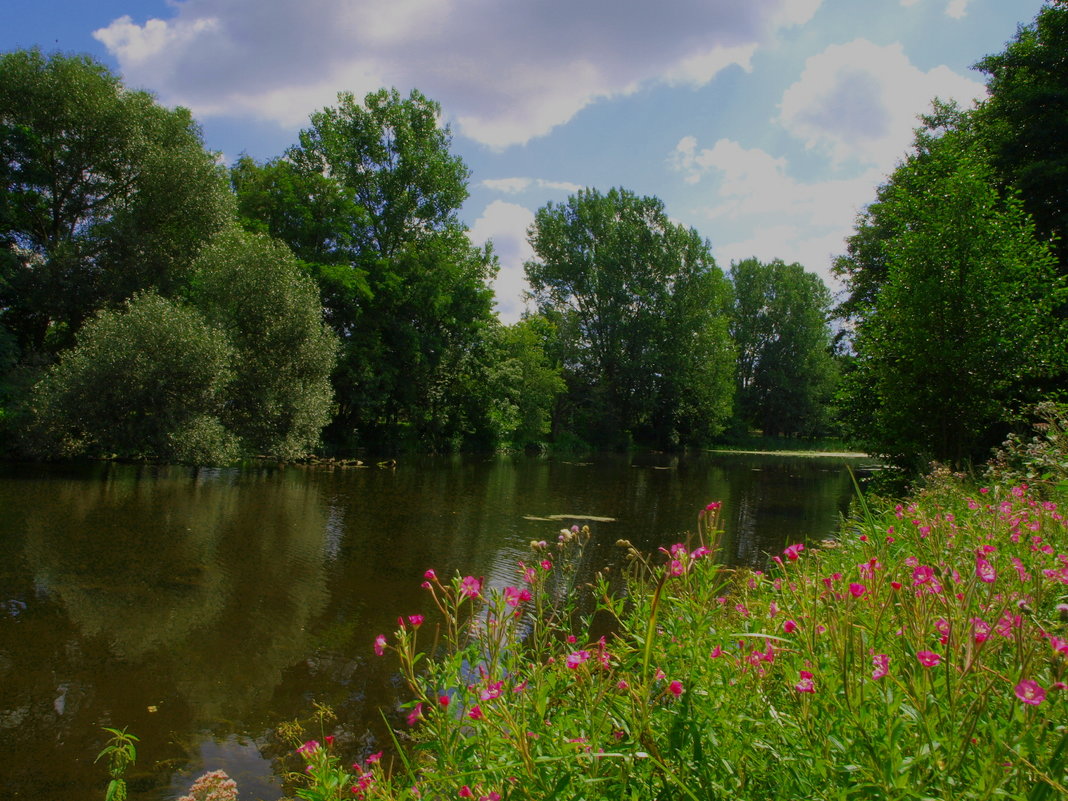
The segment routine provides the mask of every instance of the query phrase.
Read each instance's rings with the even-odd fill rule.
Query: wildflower
[[[976,575],[983,583],[994,583],[996,580],[996,572],[992,564],[981,557],[977,556],[976,565]]]
[[[415,628],[421,626],[424,621],[423,615],[415,614],[408,617],[409,624]]]
[[[990,625],[980,618],[970,618],[973,629],[973,640],[978,644],[985,642],[989,637],[991,629]]]
[[[450,696],[446,694],[441,694],[438,699],[438,702],[441,707],[446,708],[450,703]]]
[[[474,793],[468,785],[463,785],[460,789],[458,795],[462,798],[474,798]]]
[[[380,761],[384,752],[380,751],[370,755],[366,759],[366,764],[369,765],[376,763]]]
[[[625,690],[629,688],[629,684],[624,680],[622,679],[617,682],[617,688],[621,690]]]
[[[427,569],[424,574],[424,579],[431,581],[438,579],[436,573],[433,569]]]
[[[586,662],[590,656],[589,652],[585,650],[580,650],[570,653],[566,660],[567,667],[570,669],[575,669],[580,665]]]
[[[695,561],[711,554],[711,550],[705,546],[700,546],[691,553],[691,559]]]
[[[923,650],[916,653],[917,660],[926,667],[932,667],[937,666],[940,662],[942,657],[938,654],[931,651]]]
[[[794,544],[786,548],[783,553],[789,560],[793,561],[798,559],[802,551],[804,551],[804,544]]]
[[[868,591],[864,584],[856,583],[851,583],[849,586],[849,591],[853,597],[858,598],[862,596]]]
[[[678,559],[675,559],[670,562],[669,572],[672,577],[678,577],[684,575],[686,572],[686,564]]]
[[[878,680],[888,675],[889,657],[887,654],[874,654],[872,658],[873,669],[872,676],[872,680]]]
[[[717,644],[714,648],[710,653],[710,658],[714,659],[722,656],[723,652],[721,646]]]
[[[713,502],[708,504],[705,508],[706,511],[715,511],[720,509],[722,504],[721,502]]]
[[[654,676],[656,680],[662,680],[666,678],[666,674],[659,667],[655,672]]]
[[[296,752],[300,754],[309,754],[317,751],[320,747],[320,742],[313,740],[309,740],[296,749]]]
[[[468,713],[468,717],[472,720],[478,721],[484,719],[484,714],[481,709],[479,705],[475,704],[477,705],[473,705]]]
[[[783,627],[784,633],[789,634],[795,631],[798,627],[796,621],[789,619],[784,622]]]
[[[1042,703],[1046,696],[1046,691],[1036,682],[1029,679],[1024,679],[1015,688],[1015,693],[1018,699],[1025,704],[1037,706]]]
[[[467,576],[462,579],[460,587],[460,592],[462,596],[474,598],[480,595],[482,585],[482,581],[471,576]]]
[[[540,562],[540,566],[541,566],[543,570],[548,571],[552,569],[552,563],[550,559],[545,559]]]
[[[684,689],[681,681],[677,680],[673,680],[668,686],[668,690],[673,696],[677,697],[681,696],[684,691]]]
[[[413,726],[422,716],[423,702],[418,702],[406,718],[408,726]]]
[[[499,681],[488,685],[480,694],[480,698],[484,701],[496,699],[501,695],[503,685],[503,681]]]
[[[382,656],[387,642],[385,635],[380,634],[375,638],[374,645],[374,651],[377,656]]]
[[[505,587],[504,594],[506,604],[512,607],[518,607],[520,603],[531,600],[532,596],[529,590],[525,588]]]
[[[815,689],[814,685],[813,676],[811,672],[804,670],[800,670],[800,680],[795,686],[795,690],[800,693],[815,693]]]
[[[895,580],[890,582],[891,587],[895,590],[900,590],[902,587],[902,583]]]

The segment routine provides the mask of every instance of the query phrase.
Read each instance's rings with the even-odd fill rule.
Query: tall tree
[[[821,279],[798,264],[789,264],[776,260],[766,264],[752,258],[733,265],[729,274],[733,288],[732,338],[738,351],[736,407],[738,415],[746,425],[762,429],[765,434],[813,434],[825,429],[829,419],[829,403],[833,393],[836,368],[831,353],[830,331],[828,324],[831,302],[830,292]]]
[[[538,211],[529,238],[537,258],[524,266],[540,311],[556,323],[564,339],[562,357],[569,384],[570,403],[579,432],[604,444],[632,436],[665,445],[697,439],[720,426],[729,409],[731,393],[730,363],[733,355],[726,328],[727,286],[708,248],[695,231],[670,223],[658,198],[639,197],[624,189],[612,189],[606,194],[588,189],[570,197],[564,204],[549,204]]]
[[[1050,311],[1064,296],[1064,282],[1057,277],[1047,245],[1036,238],[1033,223],[1014,194],[1000,196],[985,153],[968,130],[940,129],[936,126],[918,131],[915,152],[894,172],[876,204],[861,219],[863,248],[851,248],[843,270],[846,275],[866,275],[867,265],[847,262],[861,254],[872,256],[886,278],[872,284],[864,305],[857,306],[856,368],[845,377],[848,422],[857,440],[873,451],[915,468],[926,457],[957,463],[982,456],[1001,437],[1006,421],[1035,388],[1035,380],[1065,368],[1064,331]],[[878,224],[877,236],[863,225]]]
[[[492,280],[497,264],[490,250],[472,247],[457,213],[467,194],[468,170],[459,157],[449,152],[452,136],[440,123],[440,106],[414,91],[403,99],[396,90],[368,94],[361,105],[351,94],[339,94],[339,105],[317,112],[285,159],[259,174],[239,163],[234,180],[242,212],[291,245],[320,281],[328,319],[343,342],[334,382],[338,411],[331,433],[337,444],[388,447],[407,435],[430,447],[441,447],[463,435],[471,416],[460,409],[467,401],[453,392],[472,360],[467,356],[484,341],[492,321]],[[315,205],[326,198],[331,230],[292,225],[292,219],[317,219]]]
[[[191,265],[200,247],[232,215],[232,199],[213,156],[204,150],[199,131],[187,110],[161,108],[148,93],[127,90],[104,66],[88,58],[57,55],[45,58],[37,49],[0,54],[0,307],[4,326],[15,335],[22,349],[55,351],[69,344],[76,329],[98,308],[115,305],[139,290],[153,289],[169,296],[184,289]]]

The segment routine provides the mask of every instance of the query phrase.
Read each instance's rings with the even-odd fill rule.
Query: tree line
[[[495,318],[491,284],[499,266],[491,245],[474,246],[459,215],[470,177],[433,100],[385,89],[319,110],[286,153],[262,163],[243,155],[228,169],[205,150],[199,129],[185,109],[165,109],[88,58],[23,50],[0,55],[0,422],[7,452],[48,457],[86,455],[215,462],[259,454],[288,459],[319,450],[335,454],[541,445],[604,447],[705,445],[754,430],[788,437],[846,433],[856,444],[903,465],[931,458],[960,462],[983,455],[1033,401],[1064,390],[1065,360],[1064,136],[1068,5],[1055,1],[997,54],[976,65],[988,75],[989,98],[972,112],[935,102],[910,151],[862,214],[835,269],[847,288],[837,305],[819,277],[795,263],[746,259],[722,271],[699,232],[670,221],[659,198],[588,188],[538,210],[528,234],[535,257],[524,266],[534,310],[510,326]]]

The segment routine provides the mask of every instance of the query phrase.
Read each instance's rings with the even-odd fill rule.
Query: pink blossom
[[[473,598],[478,597],[481,591],[482,583],[481,579],[477,579],[471,576],[467,576],[462,579],[460,586],[460,592],[462,596]]]
[[[856,583],[851,583],[849,586],[849,591],[853,597],[858,598],[862,596],[866,593],[867,589],[864,584]]]
[[[678,577],[684,575],[686,572],[686,564],[678,559],[674,559],[670,561],[669,572],[672,577]]]
[[[916,652],[916,656],[919,662],[926,667],[933,667],[938,665],[942,658],[938,653],[926,650]]]
[[[1018,699],[1025,704],[1037,706],[1042,703],[1046,696],[1046,691],[1036,682],[1029,679],[1024,679],[1015,688],[1015,693]]]
[[[976,575],[983,583],[994,583],[996,580],[996,571],[991,563],[981,557],[977,557],[976,566]]]
[[[474,793],[468,785],[463,785],[460,789],[458,793],[460,798],[474,798]]]
[[[802,551],[804,551],[804,544],[794,544],[786,548],[783,553],[789,560],[793,561],[798,559]]]
[[[795,690],[800,693],[815,693],[815,689],[812,672],[804,670],[800,670],[800,680],[795,686]]]
[[[407,724],[412,727],[422,717],[423,703],[419,701],[413,708],[407,717]]]
[[[575,669],[589,659],[590,655],[588,651],[584,650],[578,650],[568,655],[566,662],[568,668]]]
[[[505,588],[504,593],[506,604],[512,607],[517,607],[523,602],[531,600],[532,596],[529,590],[525,588],[518,588],[509,586]]]
[[[711,502],[705,507],[705,511],[715,511],[721,509],[722,502]]]
[[[501,695],[503,685],[503,681],[499,681],[490,684],[480,692],[480,698],[484,701],[496,699]]]
[[[438,579],[436,573],[433,569],[428,569],[424,574],[424,579],[431,581]]]
[[[624,680],[620,679],[617,683],[617,688],[621,690],[625,690],[629,688],[629,684]]]
[[[723,651],[721,647],[718,643],[710,653],[710,658],[717,658],[723,655]]]
[[[543,559],[540,563],[541,568],[546,571],[551,570],[552,566],[551,560],[547,559]]]
[[[446,694],[439,695],[438,701],[439,705],[444,708],[450,704],[450,696]]]
[[[990,625],[980,618],[970,618],[973,629],[973,639],[977,644],[985,642],[989,637],[991,629]]]
[[[677,680],[674,680],[668,684],[668,690],[673,696],[677,697],[681,696],[684,691],[683,686],[681,681]]]
[[[484,719],[484,714],[481,709],[479,705],[475,704],[477,705],[473,705],[468,713],[469,718],[476,721]]]
[[[379,634],[374,641],[374,651],[377,656],[383,656],[387,641],[385,635]]]
[[[878,680],[888,675],[889,657],[887,654],[874,654],[872,658],[872,663],[874,668],[872,675],[872,680]]]
[[[408,623],[413,627],[417,628],[423,624],[424,620],[424,615],[416,614],[408,616]]]
[[[784,633],[789,634],[795,631],[798,627],[796,621],[789,619],[783,622],[783,627]]]
[[[320,742],[313,740],[308,740],[295,750],[297,753],[306,755],[315,752],[320,748]]]

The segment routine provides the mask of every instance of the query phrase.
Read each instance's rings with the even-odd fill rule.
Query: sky
[[[669,217],[706,237],[721,269],[749,256],[800,263],[838,290],[829,269],[861,211],[910,146],[917,119],[937,96],[968,106],[985,95],[984,76],[970,67],[985,55],[1001,51],[1020,25],[1034,21],[1042,0],[356,0],[3,0],[5,24],[0,30],[0,51],[38,46],[45,52],[89,53],[121,76],[128,87],[152,91],[162,104],[190,108],[203,130],[205,144],[229,165],[243,152],[261,161],[282,155],[315,110],[334,104],[339,91],[362,96],[381,87],[418,90],[440,104],[457,152],[471,169],[468,199],[461,212],[475,244],[492,240],[501,264],[495,288],[500,319],[511,323],[524,311],[522,262],[533,257],[525,236],[537,209],[590,186],[603,192],[615,186],[662,199]]]

